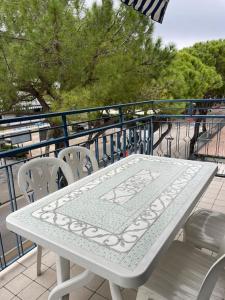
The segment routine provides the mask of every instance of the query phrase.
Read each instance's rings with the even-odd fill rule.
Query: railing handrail
[[[146,121],[152,118],[157,119],[157,118],[164,119],[173,119],[190,118],[190,117],[194,119],[199,118],[224,119],[225,115],[209,115],[191,114],[195,108],[192,104],[197,102],[199,103],[203,102],[204,103],[210,102],[211,103],[225,102],[225,99],[176,99],[174,100],[149,100],[138,102],[127,103],[115,105],[89,108],[68,111],[62,112],[57,112],[34,115],[35,116],[28,116],[12,118],[0,120],[0,124],[13,123],[19,123],[23,121],[27,121],[44,119],[57,116],[62,118],[63,124],[56,128],[60,127],[64,129],[64,136],[47,140],[30,145],[4,151],[0,152],[0,158],[12,157],[14,155],[47,146],[63,142],[68,143],[69,140],[81,137],[101,131],[103,131],[117,127],[122,128],[123,125],[136,122]],[[130,120],[124,120],[123,117],[118,119],[120,121],[109,125],[104,125],[96,128],[92,128],[75,133],[69,135],[67,129],[68,124],[67,123],[66,116],[70,115],[74,115],[91,112],[98,111],[113,109],[117,108],[119,111],[119,113],[123,115],[122,108],[127,107],[141,105],[152,104],[159,104],[162,103],[190,103],[190,106],[186,108],[191,110],[189,114],[158,114],[146,115],[142,117],[138,117]],[[16,135],[21,135],[17,132]],[[9,135],[6,136],[10,137]]]
[[[113,105],[107,106],[103,106],[88,108],[73,110],[61,112],[54,112],[35,115],[30,116],[26,116],[14,118],[8,118],[0,120],[0,125],[3,124],[18,122],[29,120],[43,119],[51,117],[58,117],[64,115],[73,115],[85,113],[98,111],[111,109],[115,109],[133,106],[140,105],[150,104],[169,103],[188,103],[205,102],[216,103],[221,102],[225,102],[225,98],[221,99],[180,99],[158,100],[148,100],[136,102],[124,103]]]

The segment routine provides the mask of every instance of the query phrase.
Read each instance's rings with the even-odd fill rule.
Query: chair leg
[[[41,265],[42,251],[42,247],[38,245],[37,246],[37,276],[40,276],[41,274]]]

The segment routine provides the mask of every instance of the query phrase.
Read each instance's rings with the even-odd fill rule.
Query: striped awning
[[[131,6],[136,10],[145,15],[150,17],[155,21],[161,23],[162,23],[163,19],[169,0],[120,0],[127,5]]]

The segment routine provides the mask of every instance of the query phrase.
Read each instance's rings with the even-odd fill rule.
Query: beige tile
[[[19,297],[15,296],[15,297],[10,300],[21,300]]]
[[[111,300],[112,299],[110,289],[108,280],[104,280],[106,281],[96,290],[97,293],[106,298]]]
[[[48,300],[48,297],[50,293],[51,292],[47,291],[43,293],[38,299],[39,300]]]
[[[48,288],[52,286],[56,281],[56,272],[50,268],[48,269],[41,274],[41,276],[38,276],[35,280],[35,281],[43,286],[43,287]]]
[[[50,250],[46,248],[42,248],[42,256],[43,256],[50,252]]]
[[[214,189],[213,188],[218,190],[219,188],[220,190],[223,184],[223,182],[221,181],[214,180],[210,183],[209,187],[210,189]]]
[[[32,280],[26,276],[22,274],[20,274],[8,283],[7,283],[5,287],[16,295],[22,290],[30,284],[32,283]]]
[[[56,260],[56,257],[55,253],[51,252],[48,252],[47,254],[42,257],[42,263],[49,267],[51,267],[55,264]]]
[[[206,203],[213,204],[216,198],[210,198],[205,197],[201,198],[201,199],[199,203]]]
[[[215,189],[211,190],[213,189],[209,190],[209,188],[204,195],[203,197],[209,198],[213,199],[216,198],[219,192],[218,190],[213,190]]]
[[[222,185],[221,190],[225,190],[225,179]]]
[[[36,248],[32,250],[28,253],[19,259],[18,260],[19,263],[26,267],[28,267],[34,264],[35,262],[36,264],[37,258],[37,251],[36,251],[37,249]]]
[[[99,276],[95,275],[95,277],[85,286],[89,289],[95,291],[102,285],[105,279]]]
[[[32,265],[26,269],[23,273],[24,274],[33,280],[35,280],[37,277],[37,265],[36,263]],[[41,271],[43,272],[47,270],[49,268],[46,265],[42,264]]]
[[[216,211],[220,212],[225,213],[225,206],[213,205],[212,209],[215,211]]]
[[[100,295],[95,293],[90,299],[91,300],[106,300],[106,298],[104,298],[104,297]]]
[[[211,204],[207,203],[199,203],[198,206],[198,208],[211,209],[213,205],[211,202]]]
[[[49,291],[53,291],[52,290],[57,284],[57,282],[56,282],[48,288]]]
[[[55,271],[56,271],[56,263],[54,263],[50,268]]]
[[[74,265],[71,269],[70,273],[71,271],[71,277],[78,275],[84,271],[85,269],[82,267],[78,265]]]
[[[175,239],[176,240],[183,240],[183,229],[179,230],[179,231],[176,236]]]
[[[72,300],[86,300],[90,299],[90,298],[94,293],[95,292],[91,291],[84,287],[80,287],[82,288],[79,288],[73,291],[70,295],[69,299]]]
[[[185,235],[181,234],[176,238],[176,240],[183,241],[184,241],[184,236]]]
[[[0,289],[0,299],[3,300],[9,300],[13,298],[14,296],[15,295],[3,287]]]
[[[3,286],[15,277],[25,270],[26,270],[26,268],[20,264],[16,262],[10,266],[8,267],[4,270],[0,272],[0,282],[1,286]]]
[[[48,300],[48,297],[50,293],[48,290],[42,294],[38,299],[39,300]]]
[[[218,206],[216,205],[221,206],[225,206],[225,197],[224,200],[222,200],[216,199],[214,203],[214,205],[215,205]]]
[[[213,182],[222,182],[223,185],[224,178],[220,177],[214,177]]]
[[[217,199],[224,201],[225,201],[225,190],[221,190],[218,194]]]
[[[122,294],[123,300],[136,300],[137,292],[135,289],[124,289],[122,292]]]
[[[46,290],[46,289],[37,283],[36,282],[32,282],[31,284],[21,291],[17,296],[23,300],[35,300],[43,294]]]

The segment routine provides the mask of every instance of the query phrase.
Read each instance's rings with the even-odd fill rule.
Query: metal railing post
[[[119,107],[119,122],[121,125],[120,127],[122,132],[123,129],[123,124],[124,120],[122,107]]]
[[[123,127],[123,110],[121,106],[119,108],[119,113],[121,126],[121,130]]]
[[[193,103],[191,100],[189,103],[189,112],[190,118],[193,114]]]
[[[62,114],[63,129],[64,131],[64,139],[65,147],[69,147],[68,132],[67,123],[66,114]]]
[[[153,149],[154,135],[154,131],[153,127],[154,125],[153,121],[153,117],[151,117],[150,122],[148,124],[148,137],[147,152],[148,155],[153,155]]]

